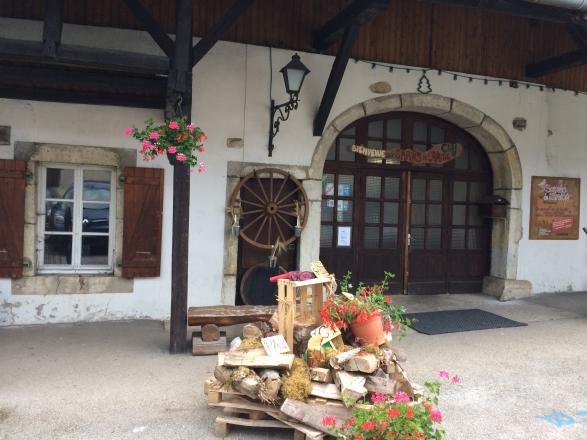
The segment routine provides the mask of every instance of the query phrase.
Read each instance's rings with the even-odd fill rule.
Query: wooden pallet
[[[326,435],[322,432],[307,426],[281,413],[278,407],[252,401],[236,391],[224,388],[221,384],[214,379],[209,379],[205,384],[204,390],[208,398],[208,405],[212,407],[218,407],[223,409],[223,415],[217,417],[215,421],[215,436],[222,438],[227,437],[231,426],[245,426],[253,428],[269,428],[294,429],[294,440],[323,440]]]

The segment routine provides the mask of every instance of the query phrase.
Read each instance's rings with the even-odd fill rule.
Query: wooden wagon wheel
[[[267,168],[257,170],[241,179],[230,198],[230,207],[241,206],[240,213],[240,236],[247,242],[254,246],[270,250],[277,240],[286,246],[295,241],[295,226],[298,220],[302,228],[306,225],[308,213],[308,201],[306,193],[300,181],[286,172],[275,168]]]

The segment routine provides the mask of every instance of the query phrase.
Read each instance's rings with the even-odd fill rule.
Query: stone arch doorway
[[[413,112],[432,115],[451,123],[468,133],[479,142],[488,156],[493,176],[493,193],[506,198],[510,203],[506,220],[493,222],[491,236],[491,256],[489,276],[484,279],[483,291],[504,300],[531,295],[531,286],[529,282],[517,279],[517,267],[518,245],[522,232],[521,198],[522,188],[522,170],[516,147],[507,133],[496,121],[473,106],[454,99],[439,95],[399,94],[375,98],[353,106],[336,117],[326,128],[315,149],[309,173],[311,178],[321,182],[325,161],[333,143],[341,132],[352,123],[368,116],[395,111],[400,112]],[[302,240],[301,254],[310,260],[319,257],[319,240]],[[308,230],[319,236],[320,229],[320,203],[313,203]],[[321,197],[314,194],[309,198],[315,200]],[[315,192],[321,190],[321,185],[316,185]]]

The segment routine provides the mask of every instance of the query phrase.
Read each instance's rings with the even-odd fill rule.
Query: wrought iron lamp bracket
[[[291,111],[297,110],[299,102],[298,95],[294,93],[291,93],[289,101],[278,105],[276,105],[274,100],[271,100],[270,125],[269,141],[268,148],[270,158],[274,149],[274,145],[273,140],[279,131],[281,122],[288,120]]]

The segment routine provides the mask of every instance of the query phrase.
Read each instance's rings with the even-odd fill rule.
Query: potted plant
[[[404,325],[409,325],[409,320],[403,317],[405,307],[393,305],[393,299],[385,294],[394,275],[389,272],[384,272],[384,278],[381,282],[370,285],[359,283],[356,292],[352,293],[353,286],[350,284],[351,272],[347,272],[341,281],[341,287],[342,293],[329,296],[323,305],[321,312],[321,318],[326,325],[334,329],[350,329],[361,344],[379,346],[385,342],[385,333],[390,333],[395,330],[404,331]]]
[[[372,393],[370,398],[372,405],[359,405],[354,408],[352,415],[348,420],[338,421],[334,416],[324,416],[322,423],[332,435],[339,439],[352,440],[383,440],[387,439],[416,440],[441,440],[446,432],[439,427],[443,415],[437,407],[441,384],[438,380],[433,382],[425,383],[426,395],[419,395],[417,401],[411,401],[408,395],[401,391],[392,396],[381,393]],[[441,371],[439,376],[451,380],[446,371]],[[452,383],[458,383],[460,379],[456,375],[452,377]]]
[[[207,139],[207,135],[198,127],[194,123],[188,122],[187,117],[179,117],[174,119],[168,119],[162,124],[156,125],[152,119],[145,120],[145,127],[141,129],[134,127],[125,129],[125,135],[135,137],[141,144],[141,148],[139,152],[143,157],[144,160],[152,160],[161,155],[166,154],[170,164],[183,163],[191,167],[196,167],[200,173],[206,169],[204,163],[198,161],[198,153],[205,153],[205,148],[204,143]]]

